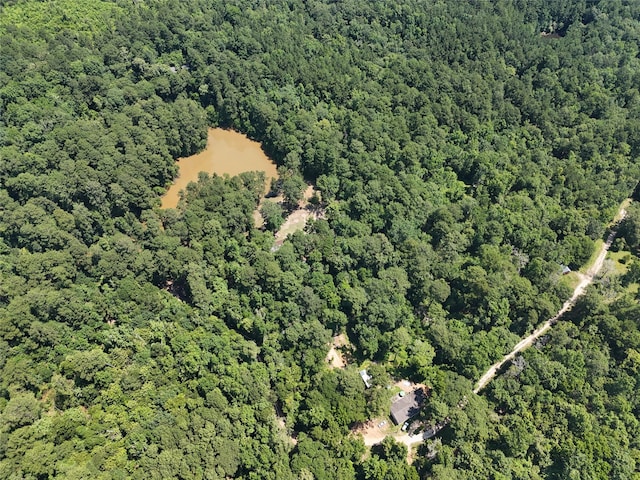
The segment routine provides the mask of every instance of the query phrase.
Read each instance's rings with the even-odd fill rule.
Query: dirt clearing
[[[330,365],[331,368],[337,368],[341,369],[346,367],[347,363],[343,354],[343,350],[349,343],[348,339],[345,334],[341,334],[333,338],[329,351],[326,358],[326,362]]]

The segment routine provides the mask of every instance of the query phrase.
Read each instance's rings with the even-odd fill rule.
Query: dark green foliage
[[[570,292],[558,282],[560,264],[579,266],[587,260],[619,203],[632,192],[640,174],[639,65],[640,10],[634,2],[557,0],[476,2],[415,0],[367,2],[209,0],[81,3],[5,1],[0,30],[0,478],[362,478],[418,478],[417,470],[405,462],[405,447],[387,440],[363,461],[364,445],[349,435],[350,428],[387,409],[389,374],[427,383],[433,390],[423,418],[450,421],[438,440],[418,452],[419,473],[437,478],[634,478],[639,470],[637,383],[640,368],[637,299],[608,305],[594,293],[574,308],[572,322],[555,331],[546,347],[529,351],[490,388],[487,401],[470,394],[471,383],[524,334],[555,313]],[[208,125],[234,128],[259,141],[278,164],[286,209],[295,208],[308,182],[319,188],[325,214],[272,253],[273,235],[283,220],[280,206],[264,203],[265,231],[254,228],[252,216],[264,191],[264,176],[250,172],[231,179],[205,174],[187,189],[178,209],[159,210],[159,197],[178,171],[174,160],[204,148]],[[332,333],[347,333],[355,349],[346,370],[329,370],[324,362]],[[638,206],[631,205],[618,245],[638,251]],[[365,391],[355,363],[371,359],[374,387]],[[633,257],[624,283],[638,281],[638,259]]]
[[[395,442],[391,437],[386,437],[381,443],[372,449],[372,456],[363,463],[362,468],[362,478],[366,480],[390,480],[394,479],[415,480],[419,478],[415,470],[406,464],[407,446]]]
[[[2,415],[2,420],[5,431],[11,431],[17,428],[32,424],[39,418],[41,406],[31,392],[24,394],[18,393],[12,396],[5,406]]]
[[[514,366],[490,387],[489,398],[503,417],[497,427],[498,438],[486,445],[492,449],[499,448],[508,456],[538,465],[540,475],[546,478],[632,478],[637,468],[637,457],[640,445],[634,440],[639,423],[632,412],[637,410],[637,396],[634,392],[637,376],[633,364],[639,339],[637,324],[629,320],[637,315],[636,306],[630,308],[623,302],[611,306],[600,313],[583,318],[585,327],[579,331],[573,324],[559,324],[544,349],[528,349],[518,367]],[[619,344],[621,334],[626,338],[624,348]]]
[[[269,201],[265,201],[262,205],[260,209],[260,214],[262,215],[266,229],[272,231],[277,231],[281,227],[284,222],[284,212],[282,207],[278,203]]]
[[[631,249],[635,254],[640,253],[640,209],[637,203],[633,203],[628,209],[627,216],[623,221],[620,230],[620,235],[624,240],[629,249]]]

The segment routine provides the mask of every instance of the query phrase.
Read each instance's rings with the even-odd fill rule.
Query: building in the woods
[[[371,383],[372,378],[368,373],[366,369],[362,369],[359,373],[366,387],[366,388],[370,388],[372,384]]]
[[[418,388],[393,402],[391,406],[391,417],[395,424],[399,425],[416,416],[419,412],[427,397],[425,390],[422,388]]]

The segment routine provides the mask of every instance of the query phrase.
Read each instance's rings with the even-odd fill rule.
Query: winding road
[[[477,383],[473,391],[476,395],[492,380],[506,363],[512,361],[516,355],[532,345],[535,340],[545,333],[558,321],[560,317],[574,306],[578,298],[583,295],[586,289],[593,281],[602,268],[606,255],[617,235],[620,222],[626,217],[626,208],[630,200],[626,200],[620,207],[613,221],[611,232],[606,241],[601,247],[595,260],[584,275],[578,272],[580,281],[575,288],[571,297],[565,302],[560,310],[551,318],[546,321],[530,335],[523,339],[507,354],[499,361],[490,367]],[[411,436],[404,432],[391,434],[395,441],[411,447],[437,435],[447,423],[443,422],[434,430]],[[381,442],[388,435],[373,425],[364,432],[360,432],[363,436],[365,445],[371,446]]]
[[[516,355],[532,345],[533,342],[546,332],[557,322],[560,317],[574,306],[578,298],[583,295],[586,289],[592,282],[602,267],[608,251],[616,237],[619,225],[626,215],[625,202],[620,208],[616,216],[612,230],[606,241],[601,247],[597,257],[592,266],[587,270],[586,274],[579,273],[580,277],[580,282],[575,288],[573,294],[563,305],[556,315],[549,319],[531,334],[522,340],[515,346],[511,352],[506,355],[499,361],[490,367],[477,383],[473,391],[476,395],[494,378],[499,370],[508,362],[512,361]]]

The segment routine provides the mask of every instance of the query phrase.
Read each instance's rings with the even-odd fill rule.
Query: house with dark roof
[[[414,417],[419,413],[421,408],[427,397],[425,390],[422,388],[418,388],[393,402],[391,406],[391,417],[395,424],[399,425]]]

